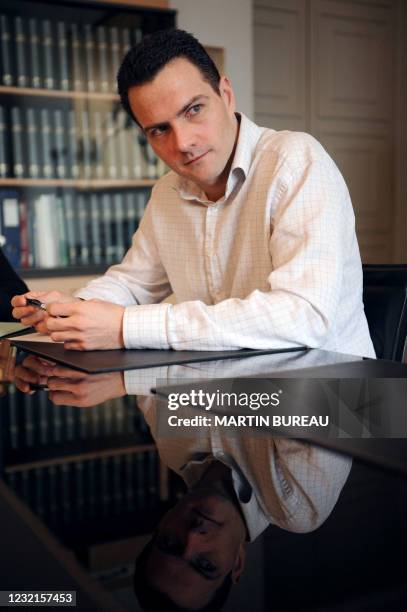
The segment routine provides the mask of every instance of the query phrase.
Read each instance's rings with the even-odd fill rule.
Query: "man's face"
[[[130,88],[128,94],[129,102],[134,115],[143,129],[155,153],[176,173],[194,182],[214,201],[223,195],[233,156],[238,131],[233,90],[227,78],[222,76],[219,84],[220,96],[216,93],[209,83],[205,80],[197,67],[184,58],[177,58],[166,65],[151,82]]]
[[[208,603],[227,575],[231,573],[233,583],[238,581],[244,565],[245,551],[244,547],[245,529],[242,519],[233,504],[223,496],[201,490],[195,493],[189,494],[166,515],[159,525],[148,561],[146,571],[150,584],[169,596],[171,600],[184,607],[199,609]]]

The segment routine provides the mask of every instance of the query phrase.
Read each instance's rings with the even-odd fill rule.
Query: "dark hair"
[[[134,590],[141,608],[146,612],[176,612],[190,612],[190,610],[179,606],[171,600],[168,596],[161,592],[150,584],[146,575],[146,567],[149,555],[154,544],[154,537],[146,545],[136,560],[134,578]],[[222,584],[215,592],[210,602],[198,611],[200,612],[220,612],[228,597],[232,586],[231,571],[225,578]]]
[[[178,29],[166,29],[145,36],[142,41],[130,49],[123,60],[117,75],[118,91],[123,107],[137,123],[137,118],[133,114],[128,101],[128,91],[132,86],[140,85],[153,80],[160,70],[166,66],[172,60],[178,58],[186,58],[199,69],[204,79],[209,83],[216,93],[220,93],[219,87],[220,75],[213,61],[199,41],[191,33]]]

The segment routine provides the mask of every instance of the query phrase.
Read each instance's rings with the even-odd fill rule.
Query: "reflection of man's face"
[[[244,523],[233,503],[222,495],[203,489],[188,493],[163,519],[157,529],[153,547],[147,563],[146,572],[149,583],[179,605],[192,609],[198,609],[206,605],[223,582],[227,574],[231,573],[232,581],[237,582],[243,569],[245,552],[244,545],[246,533]]]

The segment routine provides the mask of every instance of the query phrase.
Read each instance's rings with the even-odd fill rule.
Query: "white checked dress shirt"
[[[358,355],[375,356],[362,303],[362,271],[351,202],[344,180],[334,163],[319,143],[308,134],[260,128],[241,114],[239,138],[224,197],[211,203],[197,186],[171,172],[158,181],[129,250],[121,263],[110,267],[104,276],[93,281],[76,295],[86,299],[96,297],[125,306],[123,335],[126,348],[146,348],[212,350],[239,348],[274,348],[304,345]],[[177,304],[161,303],[172,291]]]

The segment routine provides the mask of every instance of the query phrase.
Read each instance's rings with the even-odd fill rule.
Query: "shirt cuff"
[[[170,349],[167,331],[167,318],[172,305],[163,303],[161,304],[138,305],[126,307],[123,318],[123,337],[125,348],[132,349],[142,349],[146,348],[159,349]]]

